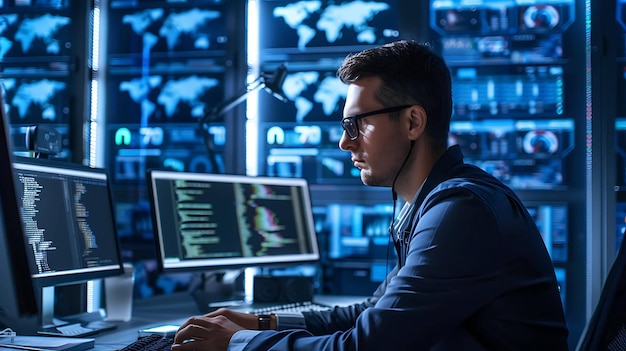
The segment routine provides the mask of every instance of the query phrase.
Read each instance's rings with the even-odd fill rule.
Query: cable
[[[410,148],[401,166],[398,170],[395,176],[391,186],[393,205],[391,224],[389,228],[389,232],[392,236],[393,231],[393,227],[395,222],[395,215],[397,198],[397,194],[395,190],[395,184],[401,172],[405,166],[412,152],[413,148],[415,144],[415,140],[411,140],[411,143]]]
[[[4,330],[0,331],[0,338],[11,338],[10,341],[13,344],[16,336],[16,332],[15,332],[10,328],[5,328]]]
[[[386,281],[389,274],[388,270],[389,264],[389,253],[390,249],[389,246],[392,240],[395,244],[395,238],[393,238],[393,231],[395,223],[395,218],[397,198],[397,194],[395,190],[395,184],[401,172],[407,163],[412,152],[413,148],[415,144],[415,140],[411,140],[410,144],[410,148],[403,162],[397,172],[392,183],[391,189],[392,191],[392,198],[393,202],[392,207],[392,212],[391,223],[388,230],[389,231],[388,244],[386,254]],[[388,280],[385,283],[385,290],[388,283]],[[399,258],[401,253],[397,252]]]

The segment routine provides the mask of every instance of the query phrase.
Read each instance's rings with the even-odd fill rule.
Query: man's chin
[[[377,187],[389,187],[389,185],[383,184],[385,183],[380,181],[380,180],[373,177],[369,173],[362,171],[361,172],[360,177],[363,184],[368,186]]]

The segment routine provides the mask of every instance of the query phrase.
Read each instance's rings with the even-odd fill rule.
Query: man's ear
[[[414,105],[410,107],[409,128],[408,135],[411,140],[416,140],[425,133],[426,124],[427,120],[427,116],[425,111],[423,107],[418,105]]]

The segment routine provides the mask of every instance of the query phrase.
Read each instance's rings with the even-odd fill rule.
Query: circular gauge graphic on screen
[[[559,142],[557,137],[554,133],[550,131],[540,130],[531,131],[526,134],[523,139],[523,150],[528,154],[553,154],[557,152],[559,147]]]
[[[560,20],[560,15],[558,11],[555,7],[548,5],[537,5],[528,7],[524,12],[524,16],[523,17],[524,23],[528,29],[534,29],[538,30],[547,29],[553,29],[559,24]]]

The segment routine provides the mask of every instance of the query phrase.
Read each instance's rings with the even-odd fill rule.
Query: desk
[[[197,306],[192,296],[188,293],[174,293],[176,294],[163,295],[134,301],[132,319],[127,322],[120,322],[117,329],[110,331],[101,333],[95,336],[95,346],[92,350],[118,350],[128,345],[137,340],[139,330],[152,326],[171,323],[174,324],[181,324],[191,316],[200,314]],[[348,305],[362,301],[365,297],[345,296],[323,295],[314,297],[315,302],[331,305]]]
[[[198,308],[190,294],[186,293],[171,294],[136,300],[133,303],[133,312],[132,319],[127,322],[119,322],[118,326],[115,330],[100,333],[94,336],[96,340],[94,350],[118,350],[137,340],[139,330],[151,326],[168,323],[181,324],[191,316],[199,314]]]

